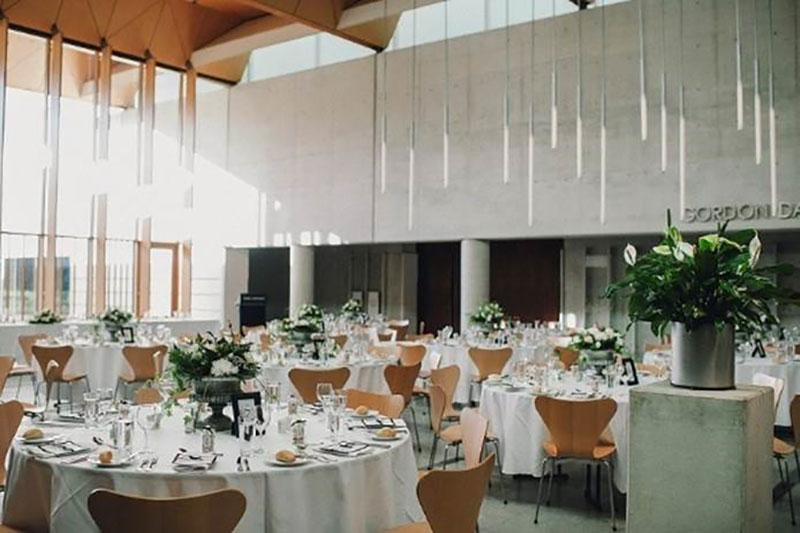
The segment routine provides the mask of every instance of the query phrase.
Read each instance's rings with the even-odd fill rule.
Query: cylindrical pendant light
[[[531,44],[530,51],[529,109],[528,112],[528,143],[527,202],[527,216],[528,226],[533,226],[533,190],[535,146],[534,111],[534,91],[535,45],[535,0],[531,0],[531,10],[530,33]]]
[[[449,0],[444,0],[444,39],[443,43],[444,49],[444,68],[443,107],[443,187],[447,188],[449,184],[449,87],[449,10]]]
[[[510,181],[510,69],[510,33],[509,0],[505,0],[505,89],[503,101],[503,183],[506,184]]]
[[[736,104],[737,130],[741,131],[743,128],[743,117],[744,113],[743,102],[742,60],[742,23],[740,7],[740,0],[735,0],[735,23],[736,35],[735,50],[736,72]]]
[[[768,0],[769,30],[768,50],[769,72],[769,84],[768,88],[769,92],[769,141],[770,163],[770,196],[773,216],[777,216],[778,212],[778,206],[777,191],[778,187],[777,164],[776,135],[775,89],[775,76],[773,54],[773,34],[774,30],[773,23],[773,8],[774,0]]]
[[[581,179],[583,170],[583,129],[582,125],[583,111],[582,84],[582,9],[579,7],[575,17],[576,23],[576,178]]]
[[[556,46],[557,37],[555,25],[556,25],[556,1],[552,0],[551,37],[551,51],[552,53],[551,62],[551,149],[557,148],[558,142],[558,85],[557,62],[557,44]]]
[[[760,75],[759,43],[758,40],[758,0],[753,0],[753,32],[754,54],[754,131],[755,153],[755,164],[760,166],[762,158],[762,135],[761,112]]]
[[[684,72],[683,28],[684,24],[683,18],[683,4],[684,0],[679,0],[679,47],[680,51],[679,70],[679,196],[680,218],[682,221],[685,215],[686,181],[686,151],[685,112],[685,95]]]
[[[183,155],[182,160],[184,168],[194,173],[195,163],[196,135],[196,121],[197,93],[196,89],[197,83],[197,71],[191,63],[187,63],[185,75],[185,96],[183,100],[184,105],[182,116],[182,122],[183,132],[182,136],[183,146]]]
[[[666,27],[665,4],[666,0],[661,0],[661,30],[662,34],[661,53],[661,105],[660,109],[661,127],[661,171],[666,173],[667,165],[667,155],[668,151],[667,146],[667,85],[666,62],[667,47],[666,44]]]
[[[142,171],[141,184],[148,185],[152,184],[153,180],[154,131],[155,113],[155,91],[156,61],[148,52],[144,67],[142,110],[143,116],[142,126],[143,130],[142,153]]]
[[[414,202],[415,168],[416,130],[416,124],[417,104],[416,100],[417,56],[417,0],[414,0],[413,4],[412,19],[412,41],[411,88],[410,92],[411,102],[411,121],[409,129],[409,154],[408,158],[409,162],[408,179],[408,231],[413,229]]]
[[[98,120],[97,124],[98,132],[98,159],[103,160],[108,160],[109,156],[110,105],[111,103],[111,81],[112,59],[112,49],[104,39],[100,52],[99,60],[98,95]]]
[[[605,0],[601,0],[600,4],[601,12],[601,47],[602,69],[600,108],[600,200],[600,221],[603,225],[606,220],[606,197],[607,177],[606,173],[607,167],[606,143],[607,139],[607,76],[606,53],[606,29]]]
[[[9,25],[8,19],[0,15],[0,205],[2,201],[3,167],[4,152],[6,95],[7,67],[8,29]]]
[[[381,53],[383,61],[382,82],[382,106],[381,129],[380,152],[380,189],[382,194],[386,192],[387,174],[387,128],[388,124],[387,119],[387,82],[388,52],[385,50]],[[388,0],[384,0],[384,34],[388,36]]]
[[[647,141],[648,129],[648,107],[646,85],[645,41],[644,18],[644,0],[639,0],[638,5],[638,28],[639,50],[639,67],[640,89],[640,109],[641,139]]]

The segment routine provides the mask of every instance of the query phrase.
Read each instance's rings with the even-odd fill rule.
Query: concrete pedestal
[[[460,276],[461,333],[465,332],[469,324],[469,316],[476,311],[478,306],[488,302],[490,295],[490,246],[488,242],[468,239],[461,241]]]
[[[684,531],[717,533],[722,531],[755,532],[773,531],[772,501],[773,475],[772,440],[774,419],[772,388],[742,385],[731,391],[697,391],[672,387],[666,381],[633,388],[630,398],[629,471],[627,521],[627,531],[650,533]]]
[[[313,303],[314,295],[314,248],[309,246],[295,245],[290,246],[290,267],[289,280],[290,284],[289,299],[289,308],[290,316],[294,316],[301,305]]]

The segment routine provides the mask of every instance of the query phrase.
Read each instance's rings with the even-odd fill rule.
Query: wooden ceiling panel
[[[33,29],[39,32],[49,33],[59,12],[60,0],[18,0],[15,2],[9,2],[7,7],[3,10],[5,14],[13,24]]]
[[[140,58],[144,58],[150,46],[151,41],[154,37],[154,31],[161,18],[165,4],[159,0],[150,5],[146,11],[132,18],[128,19],[123,23],[117,23],[117,11],[112,19],[112,29],[109,34],[107,40],[113,50],[122,51]]]
[[[63,34],[73,41],[77,41],[83,43],[88,43],[99,47],[101,42],[101,31],[98,27],[94,14],[87,0],[64,0],[61,10],[60,10],[56,24]]]
[[[179,65],[184,64],[188,55],[180,38],[180,32],[168,4],[165,5],[160,14],[157,24],[152,33],[152,40],[149,46],[150,53],[160,62],[175,65]]]

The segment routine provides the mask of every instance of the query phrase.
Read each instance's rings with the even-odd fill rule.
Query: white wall
[[[502,104],[505,87],[505,33],[502,29],[451,41],[451,172],[449,189],[442,188],[443,43],[418,47],[418,139],[413,228],[408,230],[408,129],[410,121],[410,48],[388,54],[388,171],[386,192],[381,194],[377,163],[380,117],[383,109],[381,61],[372,57],[231,88],[229,102],[221,95],[218,106],[228,106],[227,135],[226,170],[267,194],[266,243],[281,246],[294,243],[382,242],[529,237],[647,234],[661,231],[666,208],[679,212],[678,146],[679,2],[666,2],[668,121],[668,169],[660,171],[661,1],[644,0],[646,73],[649,119],[648,141],[640,140],[637,1],[607,7],[608,152],[607,221],[600,224],[599,94],[601,79],[601,9],[556,18],[559,89],[559,147],[550,150],[550,20],[536,21],[534,83],[530,83],[530,26],[511,27],[511,183],[502,184]],[[683,45],[686,113],[686,207],[769,202],[768,51],[767,0],[757,0],[760,53],[764,158],[758,167],[754,161],[753,70],[753,13],[751,2],[742,2],[743,32],[744,130],[736,131],[735,21],[732,0],[700,0],[684,3]],[[793,0],[774,0],[774,46],[778,198],[788,202],[800,202],[800,101],[798,97],[798,3]],[[582,23],[584,176],[576,178],[576,22]],[[527,222],[527,107],[532,97],[535,109],[534,224]],[[786,221],[772,220],[751,224],[761,228],[797,228],[800,219]],[[691,225],[697,231],[711,226]],[[222,112],[208,115],[218,120]]]

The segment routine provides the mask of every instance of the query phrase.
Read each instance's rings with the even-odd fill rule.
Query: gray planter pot
[[[196,396],[199,400],[208,404],[212,412],[210,416],[203,420],[198,422],[197,427],[203,427],[209,424],[216,432],[225,432],[230,430],[233,422],[229,417],[223,414],[223,410],[231,400],[231,396],[241,391],[240,382],[238,378],[214,378],[211,377],[196,381],[194,387]]]
[[[602,370],[615,362],[616,354],[613,350],[583,350],[582,352],[585,356],[586,364],[598,370]]]
[[[695,389],[718,390],[732,389],[735,385],[734,327],[728,324],[721,332],[712,325],[705,325],[688,332],[683,323],[672,323],[672,358],[671,383],[675,386]]]

